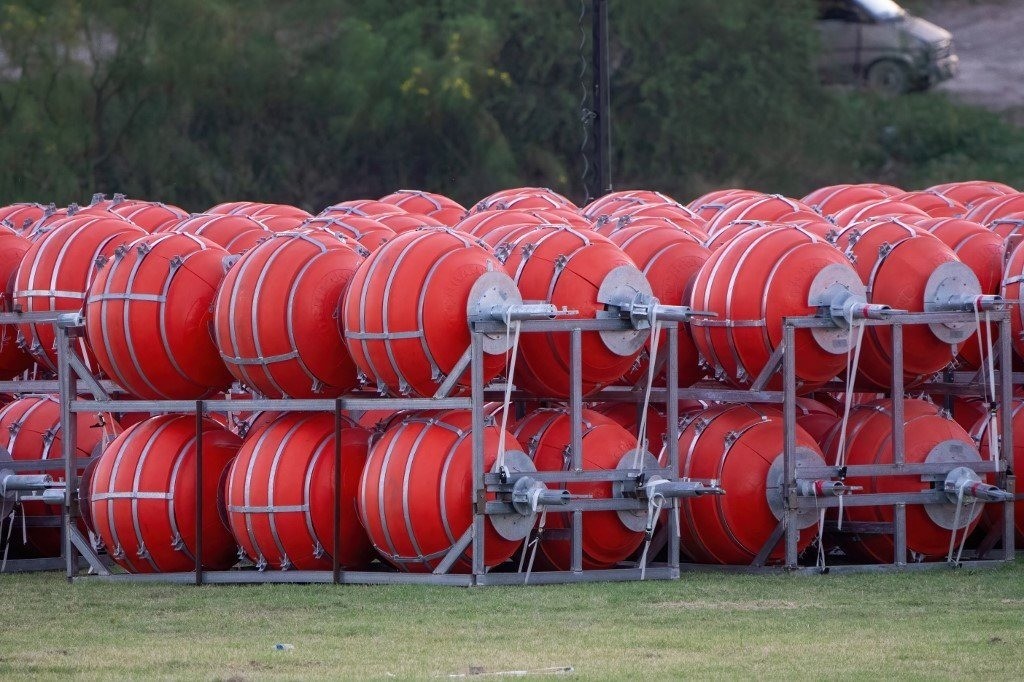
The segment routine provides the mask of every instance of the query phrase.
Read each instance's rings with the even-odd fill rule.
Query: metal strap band
[[[105,293],[89,297],[86,302],[90,303],[99,301],[116,300],[141,301],[164,303],[167,300],[165,295],[146,294],[120,293]]]
[[[132,491],[130,492],[115,492],[97,493],[92,496],[93,500],[133,499],[147,500],[145,499],[158,500],[173,500],[173,493],[156,492]]]
[[[59,290],[45,290],[39,289],[37,290],[26,290],[14,292],[16,297],[32,297],[36,296],[51,297],[73,298],[84,299],[87,295],[83,292]]]
[[[250,513],[287,513],[304,512],[309,511],[309,504],[301,505],[254,506],[248,505],[228,505],[227,509],[231,512]]]
[[[689,321],[692,326],[705,327],[725,327],[729,328],[738,327],[762,327],[766,326],[766,319],[752,320],[734,320],[724,319],[702,318],[697,317]]]
[[[288,353],[272,356],[266,356],[254,358],[233,357],[224,353],[220,354],[222,359],[236,365],[264,365],[275,362],[281,362],[297,358],[299,352],[293,351]]]
[[[1024,281],[1024,275],[1018,275],[1006,279],[1001,282],[1004,286],[1018,283]]]
[[[423,336],[423,332],[419,330],[415,331],[403,332],[387,332],[381,333],[365,332],[345,331],[345,338],[359,340],[385,340],[408,339],[419,338]]]

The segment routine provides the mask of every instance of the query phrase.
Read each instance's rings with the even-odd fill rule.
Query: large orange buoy
[[[351,215],[325,218],[318,217],[305,221],[299,229],[320,229],[328,231],[337,237],[352,240],[370,252],[374,251],[387,241],[395,236],[395,231],[374,219]]]
[[[964,216],[964,218],[987,226],[993,221],[1011,214],[1024,211],[1024,193],[1011,194],[992,197],[974,205]]]
[[[634,226],[617,231],[609,238],[640,268],[650,285],[654,295],[660,302],[671,305],[687,305],[697,273],[711,255],[710,251],[701,244],[701,236],[673,227],[648,228]],[[681,325],[678,331],[678,381],[680,386],[689,386],[700,380],[704,373],[700,366],[700,358],[688,328]],[[651,338],[624,379],[628,383],[646,382],[651,348]],[[667,333],[663,332],[659,341],[662,351],[667,350]],[[664,369],[657,375],[664,379]]]
[[[749,230],[715,252],[698,272],[689,303],[694,309],[716,313],[717,317],[692,319],[690,328],[699,351],[718,377],[738,386],[748,386],[756,379],[783,338],[783,317],[815,315],[821,307],[835,306],[838,311],[849,305],[851,314],[861,311],[865,294],[863,285],[855,270],[838,250],[810,233],[794,227],[771,226]],[[834,378],[845,366],[849,340],[848,330],[839,325],[833,329],[795,330],[796,380],[808,389]],[[781,377],[777,374],[768,385],[780,387]]]
[[[194,570],[196,546],[196,503],[197,431],[195,416],[167,414],[151,418],[127,429],[104,450],[93,472],[88,501],[95,532],[99,535],[113,560],[131,573],[178,572]],[[200,561],[206,570],[229,569],[237,560],[235,543],[223,519],[220,498],[224,476],[241,443],[240,438],[211,420],[204,418],[202,434],[202,488],[199,492],[202,508],[203,553]]]
[[[966,181],[941,184],[929,188],[925,191],[933,191],[969,207],[986,199],[1007,194],[1014,194],[1017,190],[1001,183],[986,181]]]
[[[695,229],[706,232],[706,222],[693,211],[685,207],[674,204],[645,204],[640,206],[622,209],[609,216],[609,222],[618,222],[625,225],[630,224],[634,221],[649,218],[658,218],[666,220],[683,229]]]
[[[127,219],[148,232],[154,232],[166,226],[179,222],[188,216],[187,212],[177,207],[157,202],[126,200],[119,201],[115,199],[109,207],[110,211]]]
[[[668,428],[668,422],[665,414],[652,404],[647,407],[645,424],[646,432],[647,450],[656,456],[660,465],[667,466],[667,444],[665,439]],[[632,434],[638,434],[641,423],[642,407],[635,403],[617,402],[606,402],[591,405],[590,409],[609,418]]]
[[[7,222],[11,228],[17,232],[21,233],[42,218],[47,208],[37,203],[26,202],[11,204],[6,206],[0,207],[0,223]]]
[[[216,343],[227,369],[238,381],[268,397],[336,397],[358,386],[356,367],[346,349],[339,321],[340,303],[366,251],[356,244],[323,231],[277,233],[243,255],[227,274],[217,294],[214,314]]]
[[[229,527],[237,543],[258,568],[320,570],[331,569],[334,536],[335,482],[335,431],[334,414],[288,412],[255,431],[250,431],[227,473],[225,503]],[[341,528],[338,560],[342,568],[357,569],[367,567],[374,553],[358,518],[356,498],[360,476],[367,457],[368,432],[345,418],[340,431],[342,452],[341,471]]]
[[[408,212],[428,216],[450,227],[455,225],[466,215],[467,211],[461,204],[443,195],[424,191],[402,189],[381,198],[380,202],[392,204]]]
[[[59,459],[63,457],[62,451],[64,430],[61,422],[59,398],[55,395],[26,396],[7,404],[0,412],[0,445],[15,461]],[[75,413],[75,457],[86,460],[97,455],[108,438],[119,431],[117,423],[106,422],[97,414]],[[29,543],[45,556],[60,555],[61,529],[53,527],[32,527],[28,536]],[[28,501],[21,503],[25,516],[48,516],[60,514],[59,508],[41,502]],[[47,473],[59,482],[65,480],[63,467],[59,469],[25,473]],[[85,467],[79,467],[77,475],[82,476]]]
[[[622,210],[649,205],[667,205],[680,206],[675,200],[659,192],[647,190],[623,190],[608,193],[594,200],[581,210],[582,215],[589,220],[596,220],[604,216],[608,216]]]
[[[924,191],[908,192],[892,197],[893,201],[910,204],[924,211],[933,218],[948,218],[962,216],[967,210],[963,204],[936,192],[925,190]]]
[[[870,201],[882,201],[889,197],[887,193],[880,189],[864,185],[846,184],[839,184],[820,188],[803,197],[801,201],[824,216],[832,216],[852,205]]]
[[[977,277],[983,294],[1000,295],[1003,267],[1003,240],[999,235],[979,224],[957,218],[929,218],[914,223],[937,237],[953,250],[956,255]],[[985,338],[977,333],[961,344],[958,358],[966,369],[978,369],[981,365],[982,357],[987,355],[987,332]],[[998,325],[991,325],[993,348],[998,334]]]
[[[679,436],[680,474],[685,478],[718,480],[726,495],[709,498],[704,497],[681,500],[681,549],[696,562],[732,565],[750,565],[772,534],[784,513],[784,503],[780,486],[783,481],[783,421],[781,413],[774,408],[755,405],[717,406],[698,414],[690,420]],[[803,428],[796,426],[796,462],[812,465],[825,465],[819,446]],[[818,518],[815,512],[801,510],[797,515],[799,529],[798,552],[803,550],[811,541]],[[784,558],[784,546],[780,541],[766,557],[766,563],[778,563]]]
[[[909,464],[948,462],[952,471],[957,463],[978,462],[981,458],[969,434],[952,419],[941,414],[938,408],[928,401],[904,400],[905,463]],[[966,504],[957,515],[954,492],[948,503],[906,505],[907,547],[916,560],[937,559],[946,555],[953,530],[969,532],[977,524],[983,505]],[[852,408],[847,431],[845,465],[893,464],[892,417],[892,401],[881,400]],[[915,492],[943,486],[943,481],[933,482],[923,481],[920,475],[869,476],[849,476],[846,481],[848,485],[863,487],[863,494]],[[844,539],[841,544],[856,556],[867,556],[872,562],[893,562],[894,541],[890,534],[877,534]],[[890,504],[865,507],[846,507],[844,517],[853,522],[889,523],[893,522],[893,508]],[[840,426],[836,426],[826,438],[823,447],[831,464],[838,464]]]
[[[332,205],[322,210],[316,217],[331,217],[349,215],[376,218],[377,216],[405,212],[402,208],[390,203],[368,199],[364,200],[351,200]]]
[[[203,237],[226,249],[229,253],[237,255],[249,250],[261,240],[274,234],[271,230],[254,218],[245,215],[195,214],[175,224],[166,225],[159,231],[170,231]]]
[[[611,568],[631,555],[643,541],[646,519],[641,520],[638,531],[631,512],[596,511],[583,513],[582,534],[583,570]],[[565,471],[571,469],[571,460],[565,455],[571,443],[571,418],[567,411],[558,409],[540,409],[518,422],[513,432],[518,442],[530,444],[528,453],[539,471]],[[637,438],[610,418],[590,410],[584,410],[580,416],[582,423],[582,461],[584,470],[614,470],[625,460],[629,465],[636,456]],[[567,536],[543,537],[539,547],[545,567],[568,571],[571,567],[571,543]],[[566,483],[565,488],[572,494],[604,499],[615,497],[614,485],[609,481]],[[565,529],[570,527],[572,514],[548,512],[546,523],[547,529]]]
[[[592,318],[605,311],[607,306],[634,299],[637,294],[651,296],[651,287],[631,259],[615,244],[595,232],[578,230],[563,226],[540,226],[523,234],[500,251],[507,271],[514,279],[524,299],[552,304],[557,308],[578,312],[568,317]],[[569,377],[571,340],[568,332],[525,333],[520,340],[520,363],[513,383],[523,389],[545,397],[567,397],[570,393]],[[629,370],[647,339],[647,331],[630,330],[619,332],[586,332],[582,334],[582,383],[584,395],[615,381]]]
[[[575,211],[568,208],[548,208],[546,209],[526,209],[528,213],[542,220],[547,224],[566,224],[577,229],[590,229],[594,226],[590,221],[580,215]]]
[[[909,203],[887,199],[882,201],[868,201],[852,205],[840,211],[832,216],[833,223],[842,228],[873,218],[912,216],[930,217],[926,212]]]
[[[573,210],[578,209],[568,198],[548,188],[530,187],[520,187],[498,191],[480,200],[473,208],[473,212],[483,211],[495,209],[504,210],[522,210],[533,209],[566,208]]]
[[[401,233],[418,229],[424,227],[441,227],[444,225],[440,221],[424,215],[401,212],[381,214],[374,215],[374,219],[397,233]]]
[[[972,310],[975,305],[982,305],[981,288],[977,278],[940,239],[922,229],[895,219],[883,218],[854,225],[839,234],[838,243],[852,259],[854,266],[870,292],[870,302],[912,312]],[[903,330],[904,358],[904,380],[909,387],[948,366],[955,354],[955,344],[962,344],[975,332],[974,322],[904,326]],[[870,387],[888,388],[892,380],[892,329],[886,325],[865,327],[858,374]]]
[[[750,198],[764,196],[761,192],[743,189],[725,189],[709,192],[690,202],[686,207],[697,214],[700,218],[706,221],[711,219],[720,212],[729,206],[740,201]]]
[[[1024,249],[1024,242],[1019,242],[1011,251],[1005,263],[1001,290],[1001,294],[1004,300],[1012,302],[1019,302],[1024,300]],[[1013,348],[1019,357],[1024,358],[1024,306],[1018,304],[1010,306],[1010,313]]]
[[[134,396],[144,399],[199,399],[208,397],[230,386],[231,377],[220,358],[211,334],[212,316],[211,307],[224,272],[224,262],[229,252],[209,241],[189,234],[164,233],[146,236],[117,248],[108,260],[101,260],[90,286],[85,308],[87,339],[99,366],[111,379]]]
[[[377,552],[387,561],[404,572],[433,572],[472,524],[474,504],[472,470],[472,417],[470,411],[448,411],[409,415],[391,426],[372,447],[361,476],[358,493],[360,518]],[[522,543],[534,523],[534,515],[527,515],[515,534],[495,516],[488,516],[485,523],[484,564],[489,568],[505,562]],[[484,464],[486,472],[493,470],[498,454],[500,428],[492,425],[484,427]],[[520,471],[532,469],[515,437],[506,434],[506,463],[510,469]],[[466,573],[472,569],[472,546],[471,542],[451,568],[451,572]]]
[[[798,211],[804,211],[814,214],[810,207],[799,201],[778,195],[766,195],[750,198],[734,203],[715,215],[706,225],[706,232],[713,237],[720,231],[737,221],[753,222],[762,221],[772,221],[779,217]]]
[[[30,242],[13,229],[0,224],[0,293],[0,312],[8,313],[13,310],[13,286],[16,273],[25,254],[31,246]],[[17,325],[0,325],[0,379],[11,379],[32,366],[32,356],[19,343]]]
[[[528,211],[517,211],[489,210],[470,214],[454,226],[453,229],[481,238],[485,237],[493,231],[505,228],[512,228],[524,225],[536,225],[547,224],[551,222]]]
[[[33,245],[25,254],[15,276],[14,301],[24,311],[54,311],[77,312],[82,309],[95,270],[93,265],[99,257],[109,258],[118,247],[146,235],[145,231],[120,218],[90,218],[82,221],[72,221],[55,229]],[[54,325],[50,323],[27,323],[20,325],[21,332],[29,344],[29,350],[36,360],[56,372],[57,362]],[[80,337],[74,345],[81,358],[86,361],[89,368],[96,368],[95,359],[85,339]]]
[[[359,267],[344,297],[342,318],[346,344],[357,366],[380,391],[401,395],[432,396],[456,366],[470,344],[468,313],[471,291],[479,278],[489,271],[501,271],[501,265],[486,246],[468,235],[445,228],[426,228],[399,235],[370,255]],[[497,342],[500,348],[485,348],[484,381],[494,378],[504,367],[504,354],[507,346]],[[459,378],[455,390],[466,390],[469,375],[468,368]]]
[[[807,397],[801,396],[796,398],[796,423],[810,435],[816,443],[822,443],[825,437],[835,424],[840,422],[840,417],[834,408],[823,402]]]
[[[1010,460],[1010,467],[1013,472],[1024,471],[1024,399],[1014,397],[1011,408],[1012,420],[1013,444],[1012,452],[1000,452],[998,457]],[[979,445],[981,456],[987,459],[993,459],[992,439],[991,435],[994,424],[1001,426],[1001,422],[994,422],[981,402],[982,413],[968,429],[973,439]],[[981,527],[986,531],[998,525],[1003,517],[1003,505],[994,504],[986,506],[980,522]],[[1014,526],[1017,546],[1024,544],[1024,499],[1017,499],[1014,505]]]

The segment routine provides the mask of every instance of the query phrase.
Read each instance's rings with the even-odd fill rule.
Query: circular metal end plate
[[[968,501],[960,510],[958,520],[955,497],[948,502],[923,505],[928,516],[935,524],[944,529],[952,531],[962,529],[972,523],[982,514],[984,504],[974,504],[972,500]],[[947,440],[936,445],[928,455],[925,463],[954,463],[975,462],[982,461],[979,453],[971,444],[956,440]],[[944,481],[937,481],[936,485],[942,486]]]
[[[491,525],[500,536],[511,541],[517,541],[525,539],[530,533],[536,522],[538,514],[534,513],[524,515],[516,513],[489,516]],[[524,452],[516,450],[506,451],[504,460],[506,469],[512,473],[531,473],[537,471],[534,463]],[[497,462],[491,472],[497,474]]]
[[[656,469],[660,468],[658,461],[650,452],[643,452],[638,461],[637,454],[637,449],[626,452],[619,462],[615,470],[629,470],[636,469],[639,461],[643,469]],[[620,520],[627,529],[636,532],[645,532],[647,523],[647,512],[646,505],[643,509],[623,510],[618,510],[617,514]],[[612,489],[612,498],[623,498],[625,486],[623,482],[614,482]]]
[[[939,266],[929,278],[926,284],[924,298],[924,311],[931,312],[941,310],[952,299],[967,296],[978,296],[982,294],[980,282],[972,270],[962,262],[947,262]],[[930,323],[929,327],[933,334],[942,341],[951,344],[960,344],[967,340],[975,331],[975,326],[972,322],[942,323]]]
[[[815,308],[828,307],[852,296],[866,301],[866,288],[855,270],[851,267],[838,263],[834,263],[823,268],[815,277],[808,292],[808,305]],[[844,354],[849,351],[850,345],[848,326],[844,321],[836,321],[841,325],[833,328],[813,328],[811,334],[820,347],[829,353]]]
[[[513,279],[503,271],[489,271],[480,276],[471,289],[467,301],[467,316],[469,320],[484,318],[490,319],[495,309],[501,310],[513,305],[519,305],[523,303],[522,297]],[[483,335],[483,351],[489,354],[500,354],[510,350],[512,343],[512,335],[503,333]]]
[[[631,265],[621,265],[609,272],[600,285],[597,300],[605,305],[623,307],[630,304],[640,296],[649,299],[653,297],[653,292],[647,279],[639,269]],[[605,346],[612,352],[621,356],[630,356],[640,351],[649,336],[649,329],[638,330],[630,329],[619,331],[599,331],[600,336]]]
[[[782,520],[785,509],[785,500],[782,493],[782,485],[784,478],[784,456],[780,453],[771,464],[766,479],[766,496],[769,507],[776,519]],[[797,446],[795,453],[796,466],[825,466],[826,463],[820,454],[808,448]],[[797,527],[802,530],[814,525],[818,520],[818,516],[812,509],[801,509],[796,511],[797,521]]]

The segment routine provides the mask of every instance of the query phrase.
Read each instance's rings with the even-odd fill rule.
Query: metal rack
[[[508,503],[487,498],[508,493],[510,480],[484,467],[484,401],[503,397],[503,393],[483,385],[484,336],[506,333],[504,323],[484,320],[471,322],[471,343],[451,378],[433,398],[385,398],[369,394],[354,394],[336,399],[250,399],[183,401],[131,401],[110,399],[117,387],[95,379],[72,350],[72,341],[82,330],[78,314],[49,314],[57,330],[58,378],[56,382],[0,382],[0,391],[59,393],[64,430],[62,459],[18,464],[22,471],[63,468],[68,490],[60,519],[64,530],[63,556],[35,568],[51,568],[60,560],[69,580],[91,579],[202,584],[241,583],[427,584],[468,586],[523,584],[526,574],[484,568],[485,525],[488,516],[507,513]],[[204,570],[197,558],[194,570],[182,573],[124,574],[115,572],[74,526],[78,511],[74,413],[86,412],[195,413],[197,435],[208,412],[241,410],[323,411],[335,414],[335,534],[332,545],[333,568],[329,571]],[[575,499],[557,510],[568,514],[571,522],[565,531],[571,543],[571,570],[530,573],[529,584],[678,578],[685,571],[762,571],[820,572],[819,568],[799,564],[797,514],[806,508],[838,507],[838,499],[809,498],[800,494],[799,479],[851,476],[943,476],[953,465],[905,463],[902,403],[893,402],[894,463],[890,464],[810,467],[799,464],[796,454],[796,359],[791,350],[798,329],[830,328],[834,322],[817,316],[785,319],[782,342],[750,389],[678,387],[678,323],[664,322],[666,387],[651,389],[651,402],[665,405],[668,428],[666,436],[667,467],[584,471],[582,459],[582,335],[587,332],[627,330],[629,322],[616,318],[522,320],[521,333],[563,332],[570,337],[570,373],[571,459],[568,471],[531,473],[537,481],[561,483],[608,481],[631,485],[653,474],[679,483],[679,400],[692,399],[729,403],[754,402],[781,405],[784,423],[782,496],[786,509],[752,566],[715,566],[682,563],[676,499],[666,500],[667,522],[653,539],[650,556],[664,549],[665,560],[604,570],[584,570],[582,556],[582,530],[588,511],[646,511],[647,502],[639,498]],[[338,563],[342,509],[340,494],[342,412],[377,410],[466,409],[473,413],[473,523],[433,574],[344,570]],[[844,524],[847,532],[892,534],[896,549],[892,564],[831,566],[831,572],[942,568],[943,562],[916,564],[907,562],[906,505],[940,502],[944,493],[937,489],[923,492],[863,494],[845,497],[844,506],[891,505],[895,511],[892,524]],[[972,313],[895,313],[885,320],[865,320],[864,325],[891,327],[893,368],[890,396],[903,396],[903,327],[909,324],[974,323]],[[976,555],[963,563],[973,566],[993,566],[1014,559],[1014,503],[1004,502],[1002,527],[989,535]],[[1002,451],[1012,453],[1012,372],[996,371]],[[965,395],[982,392],[978,375],[947,373],[946,380],[921,387],[931,392]],[[1014,477],[1006,457],[998,463],[983,461],[964,465],[980,475],[995,475],[1001,488],[1014,492]],[[991,314],[1000,329],[998,361],[1000,369],[1013,366],[1009,312],[999,310]],[[640,391],[614,389],[587,396],[587,400],[643,402]],[[472,542],[472,573],[455,575],[448,570]],[[470,396],[448,397],[454,379],[467,369],[470,373]],[[202,556],[202,507],[197,503],[196,557]],[[780,566],[767,566],[766,558],[783,542],[785,559]],[[202,439],[198,439],[196,487],[202,487]],[[0,315],[0,323],[25,322],[24,314]],[[783,382],[780,390],[764,389],[779,374]],[[821,390],[846,390],[842,383],[832,383]],[[998,545],[999,559],[984,558]],[[92,399],[79,398],[80,388],[94,395]],[[93,575],[81,575],[84,565]]]

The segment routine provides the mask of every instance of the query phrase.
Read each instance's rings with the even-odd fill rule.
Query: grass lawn
[[[572,666],[575,677],[602,678],[756,677],[763,678],[872,678],[876,677],[1024,679],[1024,563],[996,570],[848,576],[764,576],[687,575],[679,582],[514,588],[457,588],[330,586],[174,586],[80,582],[71,587],[59,574],[0,575],[0,680],[27,678],[121,678],[251,679],[267,677],[307,678],[443,678],[458,674]],[[274,651],[278,642],[294,644],[294,651]]]

